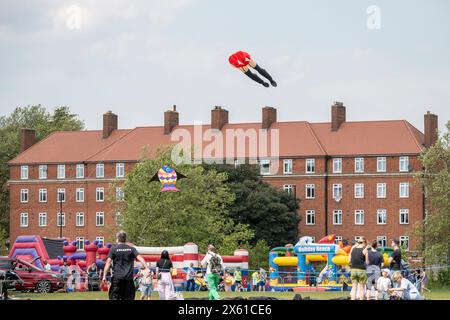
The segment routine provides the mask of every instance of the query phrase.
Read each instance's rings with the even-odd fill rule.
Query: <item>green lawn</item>
[[[106,300],[108,297],[106,292],[87,292],[65,293],[52,293],[46,294],[10,292],[10,296],[19,299],[46,300]],[[241,296],[243,297],[260,296],[268,296],[291,300],[294,296],[296,292],[244,292],[240,293],[232,292],[220,292],[221,298]],[[310,297],[314,299],[328,299],[348,296],[349,292],[301,292],[302,297]],[[450,288],[443,289],[436,289],[429,293],[425,293],[426,299],[435,300],[450,300]],[[207,292],[183,292],[185,298],[196,298],[207,297]],[[152,300],[158,300],[158,295],[155,291],[152,296]],[[139,299],[140,295],[137,291],[136,297]]]

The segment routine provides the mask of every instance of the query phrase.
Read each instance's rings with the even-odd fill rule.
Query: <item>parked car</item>
[[[43,270],[32,264],[22,259],[0,258],[0,270],[7,272],[13,272],[18,275],[22,281],[15,281],[15,289],[18,291],[36,291],[42,293],[46,293],[58,290],[64,288],[64,281],[62,275],[57,273]]]

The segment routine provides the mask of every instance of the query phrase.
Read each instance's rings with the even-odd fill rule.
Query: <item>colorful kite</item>
[[[154,176],[149,180],[152,181],[160,181],[162,185],[160,192],[171,191],[181,191],[177,188],[176,187],[177,179],[188,178],[167,165],[163,165]]]
[[[266,87],[269,87],[269,84],[267,83],[256,74],[251,72],[248,66],[252,67],[260,74],[267,79],[268,79],[272,86],[276,88],[277,84],[266,70],[261,68],[250,56],[247,52],[242,51],[238,51],[229,57],[229,63],[234,67],[239,69],[250,78]]]

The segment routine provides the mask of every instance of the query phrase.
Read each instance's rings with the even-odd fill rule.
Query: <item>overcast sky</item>
[[[303,120],[321,122],[330,121],[330,106],[333,101],[342,101],[347,107],[347,120],[406,119],[423,131],[423,113],[428,110],[439,115],[440,129],[450,117],[450,0],[391,0],[291,1],[231,0],[221,1],[199,0],[82,0],[60,1],[38,0],[0,1],[0,115],[8,114],[17,106],[41,104],[48,108],[66,104],[84,120],[88,129],[101,129],[103,112],[111,110],[119,115],[119,127],[124,128],[162,124],[164,111],[176,103],[180,116],[180,123],[187,124],[196,121],[210,122],[210,109],[217,104],[230,110],[230,122],[260,122],[262,106],[277,107],[279,121]],[[228,55],[239,50],[247,51],[263,67],[270,72],[278,83],[278,88],[264,88],[228,65]]]

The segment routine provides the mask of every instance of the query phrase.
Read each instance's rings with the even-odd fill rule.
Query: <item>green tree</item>
[[[206,171],[201,165],[179,165],[175,167],[177,171],[188,177],[177,182],[180,192],[160,192],[161,184],[156,182],[149,182],[151,178],[163,164],[170,164],[171,147],[161,147],[153,159],[144,159],[137,164],[133,170],[128,174],[124,185],[125,201],[118,203],[124,215],[124,228],[128,233],[130,240],[140,245],[160,246],[175,245],[181,245],[187,242],[193,242],[199,245],[200,250],[204,250],[209,243],[215,244],[222,254],[232,254],[237,247],[239,243],[247,243],[254,235],[247,225],[235,223],[229,216],[228,208],[236,198],[224,182],[227,178],[226,173],[219,173],[213,170]]]
[[[440,137],[435,144],[426,150],[421,156],[424,171],[417,176],[419,182],[423,185],[428,205],[428,213],[424,221],[419,224],[416,229],[416,233],[419,237],[422,250],[422,254],[425,259],[427,265],[433,265],[448,266],[450,261],[450,120],[447,124],[447,132]],[[448,267],[442,271],[448,276],[443,277],[449,286]]]
[[[270,247],[265,240],[258,240],[254,246],[250,246],[248,250],[249,250],[249,268],[252,270],[256,270],[260,268],[261,267],[267,270],[269,267],[269,258]]]
[[[235,201],[229,205],[230,217],[237,223],[248,224],[255,234],[254,240],[253,238],[250,244],[254,245],[260,240],[265,240],[270,247],[283,245],[297,241],[298,227],[300,219],[297,210],[299,206],[299,200],[284,191],[279,190],[264,182],[260,179],[258,167],[254,165],[244,164],[237,166],[212,164],[208,165],[204,164],[205,169],[226,173],[228,177],[226,183],[235,195]]]
[[[36,130],[38,141],[55,131],[83,130],[84,124],[76,115],[71,113],[69,107],[65,106],[58,107],[54,109],[53,113],[49,112],[39,104],[34,106],[18,107],[11,114],[4,116],[0,116],[0,184],[1,188],[0,205],[0,233],[2,229],[4,234],[8,231],[9,223],[9,195],[6,183],[9,178],[9,169],[7,162],[16,156],[19,152],[19,128],[31,128]]]

